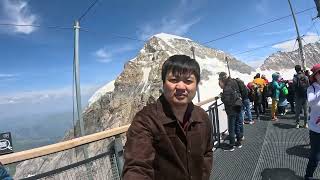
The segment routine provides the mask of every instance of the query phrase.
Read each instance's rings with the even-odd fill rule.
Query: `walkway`
[[[242,148],[236,148],[234,152],[226,152],[221,149],[217,149],[214,153],[214,162],[211,179],[214,180],[260,180],[288,180],[303,179],[310,149],[309,143],[308,130],[301,128],[296,130],[295,125],[294,114],[289,114],[282,117],[278,117],[280,121],[274,122],[270,122],[270,112],[267,117],[263,115],[262,120],[253,125],[244,125],[245,137]],[[320,168],[318,167],[314,177],[320,178]]]

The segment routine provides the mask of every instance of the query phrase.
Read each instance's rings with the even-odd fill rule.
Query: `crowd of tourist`
[[[278,116],[284,116],[288,111],[288,104],[290,104],[291,113],[295,113],[295,127],[298,128],[309,128],[309,132],[311,151],[308,164],[306,170],[305,179],[311,179],[319,161],[320,157],[320,64],[317,64],[311,69],[312,73],[310,76],[309,71],[303,71],[299,64],[294,67],[296,72],[292,79],[286,80],[282,78],[280,73],[276,72],[272,74],[272,80],[270,83],[265,76],[258,73],[254,76],[253,80],[245,86],[243,82],[238,79],[229,78],[225,72],[219,73],[219,85],[223,91],[221,94],[221,99],[224,104],[228,119],[229,144],[223,149],[226,151],[234,151],[235,147],[241,148],[244,137],[243,134],[243,124],[253,124],[260,119],[261,114],[265,114],[268,107],[268,99],[271,99],[271,121],[278,121]],[[250,110],[253,109],[256,115],[254,120]],[[303,124],[300,124],[301,116],[302,111],[303,113]]]

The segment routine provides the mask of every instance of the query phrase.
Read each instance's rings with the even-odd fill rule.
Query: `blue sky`
[[[148,39],[151,35],[162,32],[184,36],[199,42],[204,42],[280,17],[288,15],[290,11],[287,0],[247,0],[243,1],[219,0],[163,0],[159,1],[147,0],[100,0],[96,5],[82,20],[80,26],[84,31],[80,31],[80,56],[82,93],[84,101],[100,86],[116,78],[123,69],[124,63],[133,58],[142,47],[144,42],[135,41],[116,37],[119,36],[126,36],[144,40]],[[33,24],[43,26],[39,28],[27,27],[0,26],[0,47],[1,51],[0,68],[0,105],[1,113],[11,114],[16,112],[25,113],[46,112],[57,110],[71,109],[72,100],[71,96],[73,49],[73,29],[49,29],[45,26],[60,26],[72,28],[74,22],[89,6],[94,0],[0,0],[0,23],[27,24]],[[209,46],[233,54],[292,38],[296,36],[292,18],[291,17],[240,34],[213,42]],[[294,42],[290,41],[248,53],[235,56],[253,66],[261,63],[267,56],[279,50],[294,50]],[[305,37],[305,42],[313,42],[319,39],[316,30],[312,24],[311,18],[317,14],[315,9],[296,16],[302,35],[306,34],[311,35]],[[295,11],[300,11],[315,6],[313,0],[291,0]],[[320,28],[319,19],[314,24]]]

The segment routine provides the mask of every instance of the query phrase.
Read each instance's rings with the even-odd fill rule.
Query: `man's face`
[[[171,72],[166,75],[165,81],[163,85],[164,93],[164,95],[167,101],[173,106],[182,106],[186,105],[191,102],[195,95],[196,94],[197,84],[195,76],[193,74],[188,77],[177,77],[173,76],[172,72]]]

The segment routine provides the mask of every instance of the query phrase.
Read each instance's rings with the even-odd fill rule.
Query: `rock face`
[[[90,105],[84,110],[83,115],[86,134],[90,134],[125,125],[130,123],[136,113],[140,110],[148,103],[154,102],[159,96],[162,88],[161,69],[163,62],[172,55],[177,54],[184,54],[192,57],[191,47],[195,47],[196,60],[200,63],[202,79],[200,83],[200,90],[201,100],[211,97],[218,94],[220,90],[217,81],[218,77],[217,72],[226,71],[226,65],[224,59],[227,55],[230,59],[229,64],[232,73],[249,77],[253,69],[247,65],[237,60],[224,52],[202,46],[189,39],[161,33],[150,38],[134,59],[128,61],[124,66],[124,70],[113,83],[113,87],[103,93],[100,91],[94,95],[94,100],[90,100]],[[15,177],[17,179],[25,177],[29,174],[36,174],[52,170],[83,159],[83,154],[81,150],[75,149],[24,162],[18,165]],[[107,151],[108,145],[112,139],[91,143],[88,147],[90,157]],[[108,160],[99,166],[104,169],[110,169],[110,161]],[[73,131],[71,129],[65,137],[65,140],[72,138]],[[101,175],[98,170],[94,179],[100,179]],[[70,177],[79,172],[70,171]],[[111,175],[105,176],[101,179],[109,179]],[[76,128],[76,134],[79,134],[79,128]],[[53,179],[59,179],[59,176],[54,176]]]
[[[296,51],[288,52],[278,52],[273,54],[266,59],[264,63],[260,68],[262,70],[275,70],[277,71],[285,69],[293,69],[295,65],[300,64],[301,66],[301,60],[299,52],[299,50],[294,50]],[[315,42],[317,43],[311,43],[304,46],[303,49],[305,54],[306,66],[307,68],[311,68],[314,64],[320,63],[320,42]]]

